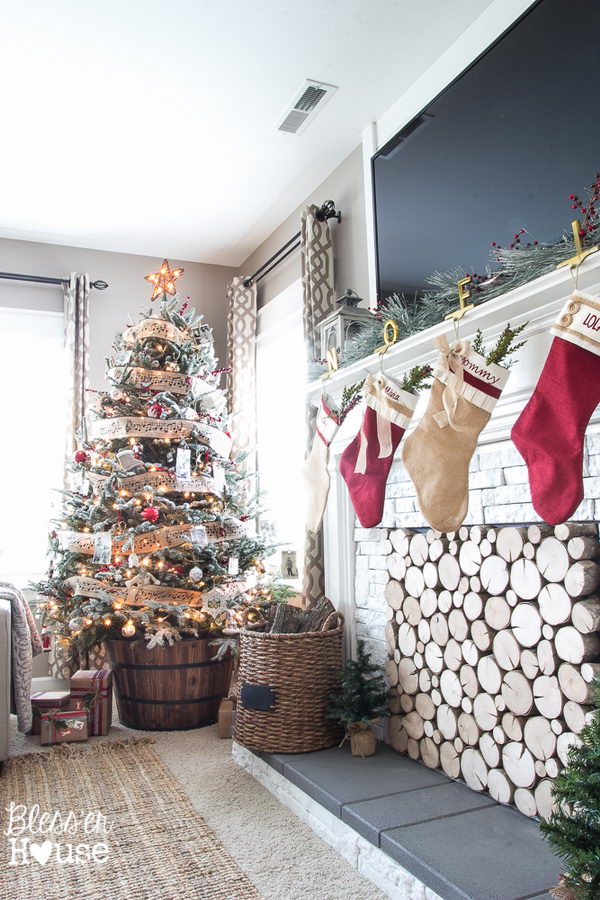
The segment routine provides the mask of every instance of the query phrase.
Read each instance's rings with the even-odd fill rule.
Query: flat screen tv
[[[492,240],[507,247],[521,227],[528,231],[522,240],[554,241],[569,229],[573,214],[569,193],[582,197],[600,169],[600,0],[541,0],[379,152],[373,160],[377,242],[378,294],[380,302],[396,291],[409,297],[428,287],[430,274],[458,269],[483,274],[493,263],[489,253]]]

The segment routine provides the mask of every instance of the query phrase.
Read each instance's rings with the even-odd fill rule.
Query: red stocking
[[[348,486],[351,499],[362,527],[375,527],[382,519],[387,479],[395,451],[410,421],[417,403],[417,396],[402,389],[397,382],[381,374],[377,376],[368,375],[363,389],[366,405],[361,430],[341,455],[340,470]]]
[[[585,431],[591,415],[600,401],[600,302],[583,292],[576,292],[566,304],[551,330],[555,336],[534,393],[512,429],[512,439],[527,464],[533,505],[538,514],[549,524],[557,524],[569,519],[583,499],[582,465]]]

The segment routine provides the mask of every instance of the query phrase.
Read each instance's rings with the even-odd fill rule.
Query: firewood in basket
[[[268,630],[272,633],[295,633],[299,631],[300,627],[302,614],[299,609],[282,602],[276,605],[272,621],[269,626]]]
[[[328,598],[323,597],[315,603],[313,607],[303,613],[298,631],[303,632],[310,632],[321,631],[324,624],[327,619],[336,609]]]

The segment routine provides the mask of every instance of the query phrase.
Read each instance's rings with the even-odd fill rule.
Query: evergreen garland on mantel
[[[373,353],[382,343],[382,325],[389,319],[396,321],[401,337],[407,337],[440,323],[449,312],[458,307],[457,282],[468,275],[473,279],[470,285],[471,295],[468,302],[479,305],[502,295],[556,269],[558,264],[574,255],[575,251],[573,233],[565,233],[555,242],[542,244],[521,228],[507,248],[492,241],[490,252],[492,263],[483,275],[456,268],[443,273],[435,271],[426,281],[432,287],[411,299],[395,293],[380,303],[372,321],[361,326],[360,330],[340,354],[340,366],[347,366]],[[587,201],[581,200],[576,194],[569,194],[573,216],[582,216],[581,236],[584,246],[590,247],[600,242],[600,173],[598,173],[587,193]],[[319,376],[325,370],[325,360],[316,360],[309,366],[311,379]]]

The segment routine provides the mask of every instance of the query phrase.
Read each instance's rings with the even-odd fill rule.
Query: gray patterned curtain
[[[321,358],[319,327],[323,319],[334,310],[334,274],[332,237],[328,222],[319,220],[319,207],[311,205],[303,211],[301,229],[301,247],[303,298],[303,320],[305,341],[309,352],[309,359]],[[304,577],[303,591],[306,600],[312,603],[325,594],[323,537],[322,529],[315,533],[307,530],[305,542]],[[312,443],[316,410],[309,405],[307,411],[309,448]]]
[[[65,453],[69,462],[77,445],[77,436],[85,427],[86,389],[88,385],[89,351],[89,296],[90,292],[89,275],[83,274],[71,273],[69,281],[64,287],[64,317],[65,343],[68,359],[68,385]],[[88,660],[80,660],[76,651],[60,642],[55,638],[52,643],[49,658],[50,673],[54,678],[67,679],[79,668],[86,668]],[[65,468],[65,487],[69,488],[68,472]],[[102,666],[94,664],[94,669]]]
[[[251,453],[245,466],[249,470],[253,470],[252,459],[256,441],[255,352],[255,345],[257,321],[257,293],[255,284],[245,286],[246,276],[236,276],[227,286],[227,361],[232,370],[228,378],[227,399],[229,412],[233,414],[230,425],[234,455],[242,453]]]
[[[69,385],[67,431],[67,453],[69,457],[77,445],[77,434],[85,425],[86,389],[88,385],[89,351],[89,304],[90,284],[88,275],[71,273],[69,282],[64,288],[65,345],[68,353],[69,375]]]

